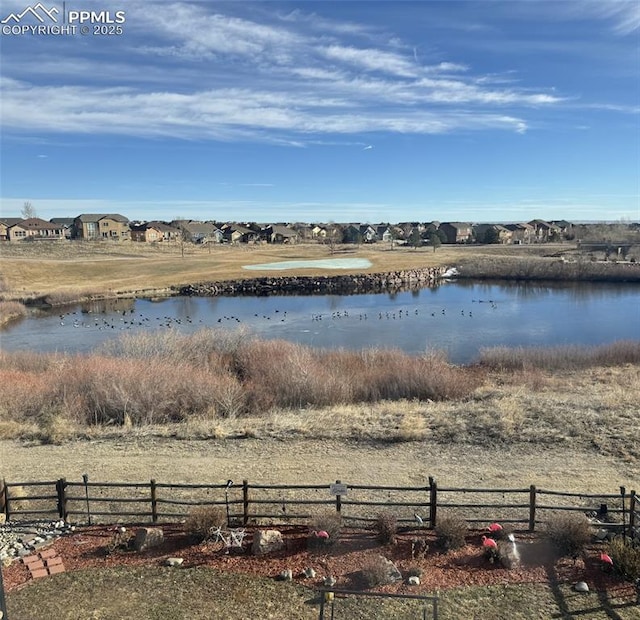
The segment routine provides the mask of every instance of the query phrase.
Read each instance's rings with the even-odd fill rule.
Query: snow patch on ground
[[[369,260],[360,258],[343,258],[339,259],[329,259],[307,260],[287,261],[250,265],[243,266],[243,269],[252,270],[279,270],[302,269],[306,268],[313,269],[330,269],[334,270],[347,269],[365,269],[371,267],[372,263]]]

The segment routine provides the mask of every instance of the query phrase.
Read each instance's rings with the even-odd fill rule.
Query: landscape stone
[[[578,582],[574,585],[574,590],[578,592],[587,593],[589,592],[589,588],[586,582],[582,581]]]
[[[184,559],[183,558],[175,557],[170,557],[165,560],[165,565],[172,567],[177,567],[182,565],[184,561]]]
[[[420,579],[419,577],[414,575],[415,576],[410,576],[408,579],[408,584],[414,586],[420,585]]]
[[[135,532],[134,549],[139,552],[147,550],[147,549],[161,545],[164,541],[164,537],[162,529],[158,528],[141,528]]]
[[[316,575],[316,571],[311,567],[304,568],[303,575],[306,578],[314,579]]]
[[[393,583],[398,581],[402,581],[402,576],[400,572],[393,562],[387,559],[382,556],[379,556],[383,562],[385,567],[386,577],[385,583]]]
[[[289,569],[285,569],[278,575],[277,579],[281,581],[291,581],[293,578],[292,571]]]
[[[254,536],[252,547],[252,553],[255,555],[263,555],[281,550],[284,546],[284,541],[281,532],[277,530],[258,530]]]

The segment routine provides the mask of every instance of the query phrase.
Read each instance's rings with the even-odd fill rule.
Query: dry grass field
[[[430,248],[391,248],[385,244],[366,246],[339,246],[331,253],[329,246],[312,244],[288,246],[284,245],[202,246],[186,245],[183,257],[180,245],[153,246],[129,242],[119,244],[75,242],[40,244],[3,244],[0,248],[4,286],[0,288],[0,293],[5,300],[26,299],[67,293],[71,299],[78,294],[102,294],[106,295],[160,291],[169,287],[204,281],[246,279],[275,273],[245,270],[242,266],[280,261],[325,259],[331,257],[361,258],[371,260],[370,269],[356,271],[371,273],[423,267],[450,265],[477,257],[537,256],[555,253],[566,246],[442,246],[435,252]],[[287,275],[325,275],[324,271],[312,269],[286,271]],[[333,273],[350,273],[342,270]]]

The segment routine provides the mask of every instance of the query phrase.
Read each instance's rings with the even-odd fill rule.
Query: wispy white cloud
[[[11,132],[102,133],[207,140],[254,140],[302,146],[329,136],[377,132],[428,134],[473,130],[498,130],[522,133],[530,126],[532,109],[564,105],[568,99],[546,87],[518,86],[506,65],[502,73],[478,73],[470,65],[450,60],[420,62],[412,45],[368,25],[333,20],[298,11],[268,16],[260,4],[261,21],[248,17],[241,3],[233,15],[233,4],[223,13],[219,5],[185,2],[144,2],[127,4],[127,28],[133,35],[123,38],[123,53],[105,60],[104,53],[84,55],[85,48],[68,44],[54,60],[35,50],[9,56],[4,68],[2,126]],[[115,0],[104,0],[107,7]]]
[[[349,46],[332,45],[319,50],[329,59],[355,65],[370,71],[378,71],[403,77],[415,77],[418,73],[416,65],[398,54],[381,50],[357,48]]]

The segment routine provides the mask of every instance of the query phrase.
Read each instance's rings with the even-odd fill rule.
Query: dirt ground
[[[11,482],[65,478],[77,481],[86,472],[92,481],[144,481],[154,478],[159,482],[212,483],[246,479],[253,483],[276,484],[328,484],[338,479],[348,484],[399,485],[423,485],[432,475],[441,487],[464,486],[507,488],[535,485],[541,488],[566,491],[600,493],[616,493],[620,486],[640,490],[640,464],[585,451],[538,447],[534,445],[492,446],[441,445],[428,442],[383,443],[331,440],[265,439],[185,440],[135,436],[129,438],[78,441],[60,445],[40,445],[17,441],[0,441],[0,476]]]

